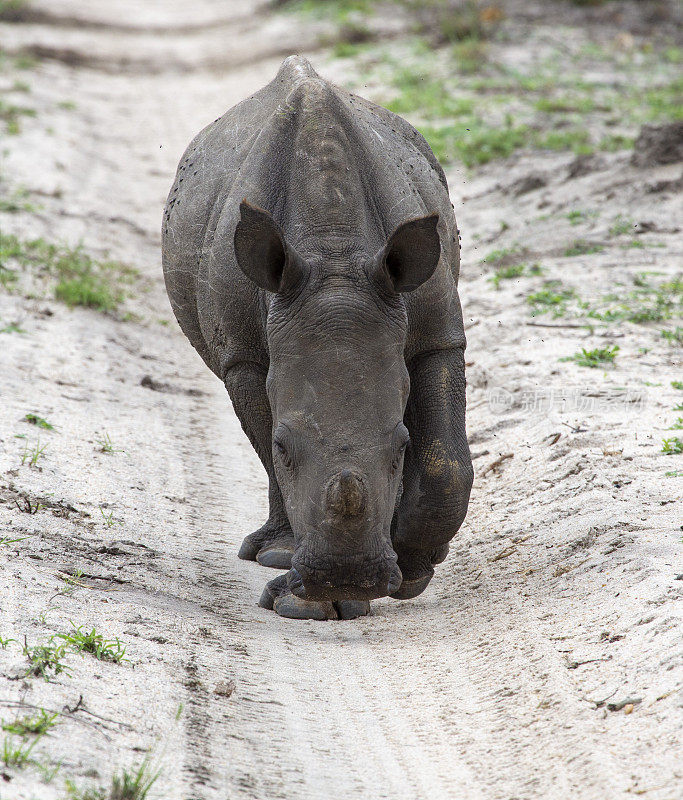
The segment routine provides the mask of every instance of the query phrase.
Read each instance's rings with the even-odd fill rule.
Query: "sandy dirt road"
[[[531,327],[511,288],[492,293],[469,230],[492,243],[503,219],[548,260],[549,269],[564,269],[553,221],[530,223],[539,197],[506,195],[504,184],[540,165],[529,157],[469,179],[455,169],[449,175],[464,243],[462,295],[469,331],[470,435],[477,476],[468,520],[427,592],[412,602],[376,601],[372,616],[346,623],[295,622],[259,608],[255,603],[273,572],[235,557],[242,538],[262,523],[266,508],[265,476],[220,386],[173,323],[160,274],[158,232],[163,204],[179,156],[195,132],[273,76],[284,52],[308,48],[314,40],[291,19],[259,17],[257,5],[212,2],[136,4],[62,2],[39,3],[54,19],[0,26],[3,48],[35,48],[49,56],[30,76],[38,116],[7,144],[2,175],[40,200],[39,211],[2,217],[3,231],[29,238],[65,239],[140,267],[144,292],[130,304],[142,321],[125,320],[18,294],[0,294],[0,320],[16,322],[25,334],[1,334],[0,536],[12,541],[1,548],[0,635],[15,640],[0,651],[0,717],[10,721],[23,707],[59,710],[59,723],[35,747],[41,764],[61,764],[49,784],[39,769],[4,769],[2,800],[66,798],[65,779],[81,787],[107,784],[113,771],[139,762],[148,751],[161,771],[151,795],[176,800],[239,798],[471,799],[680,797],[682,790],[680,480],[664,481],[659,444],[682,370],[663,344],[642,357],[635,332],[622,331],[622,372],[587,379],[598,399],[624,385],[638,388],[637,401],[536,411],[519,401],[523,391],[586,385],[585,375],[557,371],[557,358],[584,345],[585,329]],[[71,622],[124,641],[130,661],[115,665],[73,653],[51,682],[26,677],[22,649],[69,630]],[[539,166],[552,176],[544,195],[559,208],[573,195],[603,202],[615,186],[642,179],[615,154],[604,172],[564,183],[569,156],[554,154]],[[672,276],[681,257],[681,236],[667,231],[675,198],[652,194],[647,212],[664,244],[647,262]],[[589,286],[596,269],[641,268],[642,253],[586,257],[580,282]],[[58,429],[39,433],[46,452],[35,469],[20,461],[39,435],[21,419],[30,410],[42,414]],[[622,189],[613,201],[621,213],[640,213],[643,193]],[[676,165],[652,170],[647,180],[674,180]],[[21,512],[26,497],[44,504],[36,515]],[[116,451],[104,454],[97,443],[107,433]]]

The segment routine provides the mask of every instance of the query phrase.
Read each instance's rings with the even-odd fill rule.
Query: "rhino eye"
[[[292,465],[292,460],[289,452],[285,444],[280,439],[274,439],[273,444],[274,450],[280,461],[287,469],[291,469]]]
[[[392,469],[392,473],[396,471],[405,452],[410,443],[410,437],[407,429],[401,422],[397,427],[394,433]]]

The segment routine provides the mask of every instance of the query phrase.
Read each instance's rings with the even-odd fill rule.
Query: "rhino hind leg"
[[[404,459],[403,492],[392,524],[392,542],[403,577],[403,583],[391,597],[402,600],[414,598],[424,591],[434,574],[434,566],[442,562],[448,554],[449,542],[456,534],[466,514],[473,475],[465,428],[465,399],[464,354],[461,348],[419,356],[409,366],[411,389],[406,411],[405,421],[411,436],[411,444]]]
[[[294,538],[274,471],[271,451],[272,422],[271,413],[265,387],[266,369],[250,362],[233,367],[226,376],[225,384],[242,427],[263,464],[269,478],[269,518],[262,527],[245,537],[238,553],[239,559],[256,561],[264,566],[289,570],[294,549]]]
[[[366,615],[370,612],[370,601],[345,600],[341,601],[314,601],[304,600],[293,595],[289,589],[287,581],[287,574],[278,577],[267,583],[259,601],[259,606],[274,611],[280,616],[293,619],[331,620],[352,619]]]

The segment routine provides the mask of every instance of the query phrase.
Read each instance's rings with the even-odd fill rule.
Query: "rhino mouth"
[[[362,570],[345,567],[345,565],[337,565],[333,568],[323,568],[308,563],[296,555],[292,558],[292,568],[287,576],[288,587],[293,594],[301,599],[321,601],[358,600],[371,600],[390,595],[398,590],[402,582],[402,573],[396,562],[396,556],[392,553],[393,557],[387,557],[380,560],[362,565]]]

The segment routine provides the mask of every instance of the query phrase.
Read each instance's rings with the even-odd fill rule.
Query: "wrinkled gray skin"
[[[459,252],[456,225],[443,172],[424,139],[403,119],[320,78],[303,57],[287,58],[273,81],[200,132],[184,154],[168,199],[163,222],[163,264],[168,294],[180,326],[211,370],[225,383],[241,423],[270,478],[268,522],[244,540],[239,557],[290,570],[266,586],[260,603],[284,616],[315,619],[348,618],[369,612],[369,600],[386,595],[407,600],[423,592],[464,519],[473,478],[465,429],[464,333],[457,287]]]

